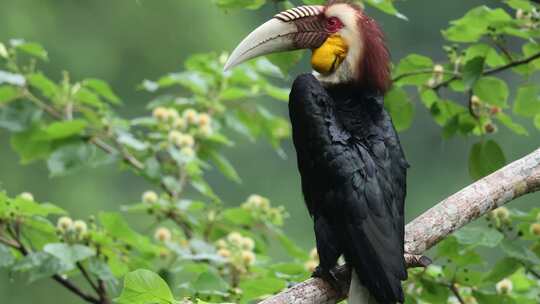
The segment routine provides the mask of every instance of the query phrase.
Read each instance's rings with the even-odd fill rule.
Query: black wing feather
[[[354,88],[344,87],[325,90],[312,75],[300,75],[295,81],[291,93],[289,106],[303,194],[309,211],[314,218],[318,249],[323,267],[334,267],[338,254],[344,254],[348,264],[352,265],[361,281],[380,303],[403,302],[401,283],[407,276],[404,258],[404,207],[406,170],[407,166],[400,143],[389,116],[382,106],[382,98],[360,93]]]

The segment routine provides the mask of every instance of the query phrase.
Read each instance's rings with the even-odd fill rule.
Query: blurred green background
[[[41,43],[49,50],[50,63],[41,66],[52,78],[59,79],[63,70],[69,70],[73,78],[96,77],[109,81],[126,104],[120,110],[127,118],[145,114],[145,106],[151,97],[135,87],[145,79],[154,79],[166,73],[181,70],[183,61],[192,53],[230,51],[250,30],[276,13],[271,4],[261,11],[221,11],[209,0],[94,0],[90,1],[56,0],[1,0],[0,5],[0,41],[18,37]],[[84,170],[70,177],[50,179],[44,163],[21,166],[15,153],[11,151],[7,134],[3,129],[0,133],[0,186],[13,195],[23,191],[31,191],[39,201],[51,201],[67,209],[76,217],[84,218],[101,210],[118,210],[120,205],[135,202],[149,185],[139,178],[112,166]],[[291,141],[284,143],[288,158],[282,160],[267,143],[250,143],[242,138],[237,138],[238,146],[227,151],[229,157],[237,167],[244,181],[241,185],[231,183],[215,172],[209,172],[210,182],[228,204],[240,204],[250,193],[258,193],[271,198],[274,203],[285,205],[292,216],[286,223],[286,230],[304,249],[314,246],[311,223],[302,201],[294,153]],[[467,171],[468,153],[475,139],[456,138],[449,140],[442,140],[440,130],[421,104],[417,102],[415,121],[412,128],[400,135],[411,166],[408,183],[407,218],[412,219],[423,211],[471,182]],[[501,1],[462,0],[458,1],[411,1],[398,3],[398,8],[410,18],[409,22],[368,10],[383,26],[395,61],[411,52],[422,53],[443,60],[441,30],[453,19],[460,17],[470,8],[478,5],[501,6]],[[77,299],[51,281],[45,280],[31,286],[5,272],[0,272],[0,303],[78,303]],[[540,141],[538,132],[526,120],[525,124],[532,131],[530,137],[517,137],[501,128],[496,138],[504,149],[508,160],[512,161],[539,147]],[[540,203],[540,194],[535,194],[514,202],[511,206],[525,209]],[[274,102],[274,110],[286,116],[286,104]],[[304,60],[294,73],[310,70],[308,63]],[[141,230],[150,227],[140,223]],[[293,79],[285,79],[288,85]]]

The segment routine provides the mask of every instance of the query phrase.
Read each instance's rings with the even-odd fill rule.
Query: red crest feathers
[[[390,54],[385,44],[383,32],[376,21],[362,12],[359,24],[362,32],[364,47],[362,58],[359,69],[361,83],[368,87],[376,90],[381,93],[384,93],[391,87]]]

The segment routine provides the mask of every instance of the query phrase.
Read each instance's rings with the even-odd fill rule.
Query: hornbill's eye
[[[343,24],[339,18],[335,17],[331,17],[326,19],[326,30],[332,33],[336,32],[342,28],[343,28]]]

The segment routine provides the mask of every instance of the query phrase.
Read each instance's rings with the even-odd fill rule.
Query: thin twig
[[[449,288],[452,292],[459,302],[461,304],[465,304],[465,302],[460,293],[455,283],[449,284]]]
[[[510,52],[498,41],[495,38],[494,41],[493,41],[496,47],[506,56],[508,60],[513,61],[514,61],[514,59]]]
[[[396,82],[402,79],[410,77],[423,75],[428,74],[435,74],[435,72],[432,67],[428,69],[421,69],[414,71],[398,75],[391,80],[394,82]],[[436,72],[442,74],[450,75],[454,76],[455,74],[454,72],[444,71],[440,72]]]
[[[60,275],[56,274],[52,276],[53,281],[54,280],[87,302],[97,304],[101,304],[100,300],[94,297],[89,295],[84,292],[70,281],[61,277]]]
[[[179,216],[172,211],[166,214],[168,218],[175,222],[181,229],[183,232],[186,238],[191,239],[193,236],[192,229],[189,224],[184,221],[181,218],[177,217]]]
[[[56,119],[62,119],[62,115],[59,113],[52,107],[48,105],[43,101],[33,94],[27,89],[26,88],[23,92],[23,96],[27,98],[47,113]]]
[[[540,52],[520,60],[513,61],[505,65],[499,67],[486,70],[481,74],[484,76],[493,75],[518,66],[529,63],[537,59],[540,59]],[[439,90],[440,88],[448,86],[452,82],[456,80],[462,79],[462,74],[457,74],[452,77],[448,79],[433,87],[434,90]]]
[[[100,291],[97,285],[95,284],[90,276],[84,267],[80,262],[77,262],[76,265],[79,270],[92,288],[96,293],[100,294]]]
[[[107,291],[105,283],[105,281],[98,277],[98,286],[99,292],[98,292],[101,303],[102,304],[106,304],[110,303],[110,301],[107,296]],[[96,248],[96,257],[99,258],[101,257],[101,247],[98,245]]]
[[[1,236],[0,237],[0,243],[2,243],[8,246],[18,250],[19,248],[19,244],[12,240],[5,238]]]
[[[132,155],[128,153],[124,152],[125,153],[120,153],[118,150],[111,146],[101,139],[94,137],[89,140],[89,142],[95,145],[99,148],[101,149],[108,154],[114,155],[115,154],[120,154],[123,160],[129,164],[133,167],[138,170],[144,170],[145,166],[143,166],[145,165]]]

